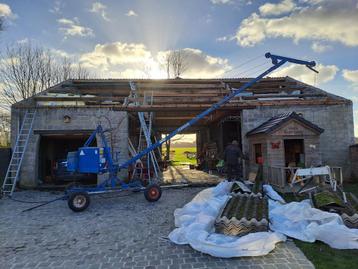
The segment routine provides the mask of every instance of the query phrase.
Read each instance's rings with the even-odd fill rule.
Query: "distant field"
[[[171,153],[172,159],[172,165],[190,164],[192,164],[196,165],[197,163],[196,159],[195,157],[190,159],[188,158],[187,158],[186,154],[183,153],[186,152],[196,152],[196,147],[181,147],[179,148],[171,148],[171,151],[174,153]]]

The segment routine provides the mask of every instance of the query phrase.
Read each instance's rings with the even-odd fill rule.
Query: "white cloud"
[[[113,43],[102,44],[104,45],[98,44],[96,45],[94,51],[83,55],[83,59],[87,58],[91,58],[99,56],[102,57],[109,58],[105,61],[111,64],[118,64],[135,63],[143,61],[146,61],[151,58],[151,52],[148,51],[144,44],[115,42]]]
[[[358,92],[358,70],[353,70],[343,69],[342,71],[342,75],[345,80],[349,82],[350,82],[350,87],[352,91],[357,92]],[[358,98],[357,101],[358,103]]]
[[[53,7],[49,9],[49,13],[50,12],[54,14],[60,14],[62,13],[62,9],[64,5],[64,3],[59,0],[58,0],[54,2],[54,6]]]
[[[57,49],[51,49],[50,51],[52,52],[50,53],[56,57],[63,58],[67,58],[74,57],[74,55],[72,55],[65,51]]]
[[[318,42],[313,42],[311,47],[313,51],[317,52],[318,53],[322,53],[332,49],[332,46]]]
[[[20,44],[25,44],[29,43],[29,39],[27,38],[23,38],[25,39],[18,40],[17,43]]]
[[[219,42],[228,42],[234,40],[236,37],[232,35],[227,35],[225,36],[224,36],[216,38],[216,41]]]
[[[350,82],[357,83],[358,83],[358,70],[352,70],[344,69],[343,71],[342,69],[342,74],[345,79],[346,80]]]
[[[226,4],[231,3],[231,0],[209,0],[212,2],[210,3],[217,4]]]
[[[126,14],[126,16],[130,16],[128,17],[134,16],[138,16],[138,15],[135,11],[131,10],[129,10]]]
[[[73,20],[64,18],[58,19],[58,24],[59,22],[60,26],[59,30],[64,34],[66,38],[70,36],[82,36],[80,37],[94,36],[93,30],[91,28],[80,25],[78,18],[75,17]]]
[[[311,85],[324,83],[330,81],[334,79],[339,69],[336,65],[326,65],[318,64],[315,68],[320,73],[317,74],[306,67],[302,65],[291,64],[271,74],[273,76],[281,77],[286,76],[290,76],[296,79]]]
[[[297,42],[303,39],[318,41],[330,41],[339,42],[348,46],[358,46],[358,14],[356,6],[356,1],[351,0],[331,1],[304,1],[288,15],[271,18],[254,13],[242,21],[237,31],[236,36],[238,44],[242,46],[253,46],[267,38],[278,38],[276,37],[290,38]]]
[[[9,5],[2,3],[0,3],[0,17],[12,17],[13,15],[12,11]]]
[[[154,60],[151,52],[146,47],[144,44],[136,43],[132,43],[112,42],[114,43],[97,44],[92,52],[86,53],[81,55],[80,60],[84,67],[92,70],[101,76],[106,77],[112,76],[115,77],[136,77],[143,78],[148,77],[152,74],[146,74],[152,69],[159,69],[158,65]]]
[[[227,36],[224,36],[216,38],[216,41],[221,42],[225,42],[229,40],[229,37]]]
[[[147,78],[166,78],[164,62],[165,56],[171,51],[160,51],[156,53],[152,53],[144,44],[136,43],[130,43],[115,42],[104,44],[97,44],[93,51],[81,55],[79,60],[82,65],[94,73],[98,74],[102,77]],[[201,50],[189,48],[183,49],[188,67],[181,77],[188,78],[199,78],[216,77],[221,75],[231,68],[229,67],[228,60],[206,54]]]
[[[259,7],[259,9],[260,13],[264,16],[275,16],[285,14],[290,12],[294,10],[296,6],[296,4],[291,0],[283,0],[282,2],[275,4],[271,3],[267,3]]]
[[[221,76],[230,69],[230,65],[228,64],[228,60],[218,57],[211,56],[206,54],[202,51],[198,49],[186,48],[182,50],[184,54],[184,61],[186,62],[187,68],[180,77],[187,78],[213,78]],[[163,51],[158,53],[157,59],[163,66],[164,60],[166,56],[171,51]]]
[[[108,18],[106,10],[107,10],[107,5],[106,7],[103,3],[99,2],[94,2],[91,7],[90,12],[95,13],[97,13],[101,15],[104,20],[109,21],[111,20]]]

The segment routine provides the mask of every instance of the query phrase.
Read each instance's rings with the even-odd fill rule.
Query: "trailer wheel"
[[[90,197],[87,192],[75,192],[70,194],[68,200],[68,204],[69,208],[75,212],[79,212],[83,211],[89,206],[90,202]]]
[[[162,192],[162,191],[159,185],[155,184],[151,184],[149,185],[148,185],[144,192],[145,197],[147,201],[151,202],[155,202],[159,200],[161,196]]]

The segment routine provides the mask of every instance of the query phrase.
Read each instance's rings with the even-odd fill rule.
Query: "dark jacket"
[[[237,165],[238,163],[238,159],[244,157],[240,149],[237,145],[231,144],[225,148],[224,155],[224,160],[227,165]]]

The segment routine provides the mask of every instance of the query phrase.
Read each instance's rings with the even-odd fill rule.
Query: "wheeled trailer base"
[[[70,209],[75,212],[81,212],[87,209],[90,204],[90,195],[109,193],[121,192],[125,190],[132,191],[144,191],[144,196],[148,202],[154,202],[158,201],[161,197],[162,192],[161,188],[158,184],[152,183],[146,187],[136,188],[128,188],[124,189],[120,188],[114,189],[108,189],[101,191],[95,191],[75,190],[68,193],[68,198],[67,202]]]

